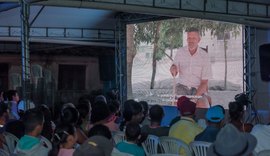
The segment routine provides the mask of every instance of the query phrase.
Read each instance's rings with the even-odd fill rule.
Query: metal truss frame
[[[246,92],[248,99],[250,102],[247,106],[247,112],[246,121],[253,123],[251,122],[259,123],[260,121],[257,110],[256,109],[255,104],[253,99],[256,93],[256,89],[254,83],[255,70],[256,50],[256,44],[257,46],[256,39],[256,28],[248,26],[245,26],[243,36],[244,34],[244,44],[243,49],[244,53],[243,58],[243,82],[244,92]]]

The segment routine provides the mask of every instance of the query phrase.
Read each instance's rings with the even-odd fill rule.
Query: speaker
[[[266,82],[270,81],[270,43],[266,44],[264,44],[259,47],[260,63],[260,68],[261,80],[264,81],[268,81]]]
[[[115,66],[114,55],[102,55],[100,56],[99,57],[99,66],[100,80],[103,81],[111,81],[115,79]]]

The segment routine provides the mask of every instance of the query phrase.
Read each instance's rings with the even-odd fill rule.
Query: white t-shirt
[[[173,62],[177,67],[179,71],[178,72],[179,78],[176,82],[185,85],[189,87],[193,87],[198,88],[201,82],[201,80],[207,80],[211,78],[212,76],[212,70],[211,66],[210,59],[207,52],[206,52],[200,48],[198,48],[195,54],[191,55],[189,51],[187,46],[186,46],[179,49],[178,50]]]
[[[259,152],[263,150],[270,150],[270,125],[266,125],[258,124],[254,126],[251,132],[251,134],[255,136],[257,140],[257,144],[254,150],[258,153]]]

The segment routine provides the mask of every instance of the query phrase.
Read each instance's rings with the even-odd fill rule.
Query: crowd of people
[[[241,156],[250,155],[265,150],[270,150],[270,125],[264,125],[260,124],[254,125],[243,122],[244,108],[244,104],[240,102],[236,101],[229,103],[229,110],[227,114],[225,110],[220,104],[208,108],[204,119],[198,119],[195,117],[196,111],[196,103],[184,96],[180,97],[177,102],[177,107],[179,111],[179,115],[174,118],[169,125],[160,125],[165,114],[163,106],[157,105],[150,106],[144,101],[126,100],[122,107],[116,97],[101,95],[103,94],[81,97],[76,104],[68,103],[61,105],[60,109],[54,114],[50,113],[52,109],[45,105],[38,105],[34,108],[26,110],[22,110],[18,107],[20,102],[18,92],[13,90],[2,93],[0,108],[0,149],[8,155],[13,155],[24,156],[28,155],[47,156],[94,156],[125,155],[144,156],[146,153],[142,145],[149,134],[160,137],[167,136],[181,140],[188,145],[194,141],[202,141],[212,143],[208,151],[208,155],[216,155],[220,156],[233,155]],[[114,144],[112,135],[122,130],[125,134],[125,141]],[[7,135],[11,135],[19,139],[13,150],[10,150],[7,143],[9,141]]]

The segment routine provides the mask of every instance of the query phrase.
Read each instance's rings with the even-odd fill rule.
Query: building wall
[[[69,56],[35,55],[31,55],[30,61],[32,66],[41,67],[42,71],[42,75],[36,76],[39,74],[34,74],[33,67],[31,70],[31,79],[32,97],[35,103],[41,104],[44,103],[50,105],[54,103],[62,103],[71,102],[76,103],[79,97],[84,94],[89,94],[93,90],[103,89],[103,83],[100,79],[99,68],[99,61],[98,57],[94,57],[82,56],[84,57],[76,56]],[[58,90],[59,65],[86,65],[85,78],[85,90]],[[21,80],[17,84],[17,79],[21,79],[21,60],[20,56],[18,55],[2,54],[0,58],[0,63],[5,63],[9,64],[9,89],[20,89],[21,85]]]

